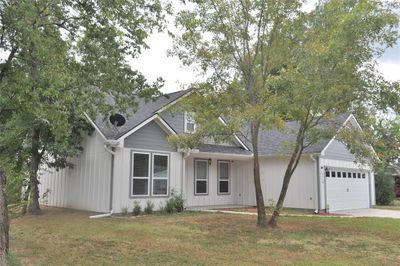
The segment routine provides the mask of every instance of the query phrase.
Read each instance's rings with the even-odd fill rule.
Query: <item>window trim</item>
[[[194,127],[193,131],[189,131],[187,127],[188,121],[188,113],[190,113],[185,111],[184,114],[184,132],[187,133],[191,134],[196,132],[196,123],[194,120],[193,124],[194,126],[193,129]]]
[[[217,195],[230,195],[231,193],[231,162],[227,160],[217,160]],[[220,164],[222,163],[226,163],[228,166],[228,179],[220,179]],[[228,182],[228,192],[220,192],[220,182],[223,181]]]
[[[194,159],[194,195],[197,196],[207,196],[209,193],[209,170],[208,159],[202,159],[198,158],[200,159]],[[197,165],[195,164],[199,161],[207,162],[206,163],[206,179],[198,179],[196,174]],[[197,182],[198,180],[201,181],[206,181],[206,193],[197,193]]]
[[[150,196],[150,191],[151,167],[151,160],[152,158],[151,153],[148,152],[134,151],[132,153],[131,168],[132,166],[131,177],[131,182],[130,187],[131,193],[130,193],[132,197],[146,197]],[[148,155],[148,176],[146,177],[135,177],[134,174],[134,160],[135,154],[143,154]],[[143,194],[137,195],[138,194],[133,194],[133,185],[134,179],[143,179],[148,180],[148,185],[147,194]]]
[[[169,154],[157,153],[151,153],[152,162],[151,165],[151,196],[154,197],[162,197],[169,196],[169,185],[170,167],[170,158]],[[163,156],[167,157],[167,176],[165,177],[154,177],[154,157],[155,155],[159,156]],[[167,193],[165,194],[154,194],[154,190],[153,183],[154,185],[154,180],[167,180]]]

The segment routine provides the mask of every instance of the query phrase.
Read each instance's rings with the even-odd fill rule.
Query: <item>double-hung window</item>
[[[218,194],[230,194],[230,162],[228,161],[218,161]]]
[[[152,181],[152,195],[155,196],[164,196],[168,195],[168,172],[169,158],[167,155],[159,154],[153,154],[153,169],[152,174],[153,172]]]
[[[152,153],[142,152],[138,152],[134,151],[132,157],[132,167],[131,196],[137,197],[138,196],[168,196],[169,170],[169,156],[165,154]]]
[[[150,153],[134,152],[133,154],[132,189],[132,195],[137,196],[148,196],[149,194],[150,167]]]
[[[194,113],[190,112],[185,112],[184,131],[186,133],[194,133],[196,130],[196,125]]]
[[[195,195],[207,195],[208,193],[208,160],[199,159],[195,159],[195,169],[194,173],[195,177]]]

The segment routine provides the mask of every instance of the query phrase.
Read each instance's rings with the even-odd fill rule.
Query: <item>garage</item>
[[[370,208],[370,190],[369,183],[370,173],[367,171],[363,171],[359,169],[331,168],[325,167],[326,193],[327,210],[329,207],[329,211],[345,210],[350,209]]]

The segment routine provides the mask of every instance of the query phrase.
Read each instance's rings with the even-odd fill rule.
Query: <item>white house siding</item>
[[[244,161],[231,159],[230,194],[226,195],[218,195],[218,178],[217,174],[218,168],[218,160],[227,160],[226,156],[203,156],[199,154],[194,154],[185,159],[186,163],[185,186],[185,191],[186,205],[189,207],[194,207],[218,205],[248,205],[252,196],[251,193],[251,185],[247,184],[246,180],[251,172],[246,171],[244,166],[248,166],[248,161]],[[195,195],[194,190],[194,159],[203,159],[207,160],[211,157],[211,165],[208,166],[208,191],[207,195]],[[243,187],[241,187],[242,183],[246,188],[250,186],[250,189],[244,193],[242,191]],[[238,203],[238,195],[240,194],[241,201]],[[239,182],[240,179],[244,182]]]
[[[316,169],[315,162],[308,155],[302,157],[291,179],[284,203],[285,207],[312,209],[317,208],[316,189]],[[261,159],[260,165],[261,167],[261,182],[263,191],[264,199],[267,205],[272,200],[275,204],[278,199],[282,186],[284,173],[288,162],[288,158],[282,157],[267,157]]]
[[[237,161],[234,168],[236,175],[234,182],[235,188],[235,204],[249,206],[256,206],[255,193],[254,181],[253,170],[253,166],[252,159],[247,161]]]
[[[96,131],[90,136],[85,136],[82,144],[83,152],[69,161],[75,166],[69,169],[64,169],[57,171],[54,169],[42,169],[40,172],[40,180],[39,191],[42,203],[50,206],[63,207],[100,212],[105,212],[109,211],[109,195],[111,164],[111,156],[103,147],[103,139]],[[48,189],[49,191],[47,199],[43,199],[43,195]]]
[[[133,197],[130,195],[131,177],[132,153],[133,151],[155,153],[166,153],[170,155],[169,184],[170,191],[173,189],[179,193],[181,191],[182,173],[182,154],[177,152],[173,152],[158,150],[127,148],[117,148],[116,151],[114,167],[113,206],[113,211],[118,214],[122,209],[126,207],[130,210],[132,210],[135,201],[139,202],[143,210],[146,205],[146,201],[149,200],[153,202],[156,210],[165,205],[165,203],[168,197],[152,197],[148,196],[142,197]]]

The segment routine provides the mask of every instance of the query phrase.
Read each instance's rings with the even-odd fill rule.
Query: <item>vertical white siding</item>
[[[160,206],[164,206],[167,199],[167,197],[130,197],[131,173],[131,155],[133,150],[137,151],[137,149],[118,148],[115,156],[114,173],[113,203],[113,209],[115,213],[121,212],[121,209],[126,207],[131,211],[134,205],[134,201],[138,201],[143,209],[146,205],[146,201],[149,200],[153,202],[155,206],[155,209],[159,209]],[[175,152],[170,152],[150,150],[141,150],[147,152],[157,152],[168,153],[170,157],[170,168],[169,187],[171,191],[173,189],[180,194],[181,189],[182,175],[182,154]]]
[[[40,183],[39,190],[41,198],[46,191],[50,190],[47,203],[43,201],[41,202],[50,206],[64,207],[101,212],[105,212],[109,211],[110,176],[111,170],[111,155],[103,149],[103,139],[96,131],[90,136],[85,136],[82,144],[83,152],[75,158],[71,158],[70,161],[75,167],[58,171],[54,169],[42,169],[40,175]]]
[[[291,179],[284,203],[285,207],[313,209],[317,207],[316,190],[316,170],[315,162],[308,157],[304,156],[301,159]],[[275,204],[278,199],[282,186],[284,173],[288,162],[288,158],[262,158],[260,163],[261,169],[261,181],[265,203],[268,204],[271,199]]]
[[[253,164],[252,159],[247,161],[238,161],[235,165],[234,170],[236,174],[236,177],[234,181],[236,190],[235,191],[235,204],[252,206],[256,205],[255,194],[254,182],[253,171]]]
[[[216,157],[211,157],[212,162],[208,169],[208,195],[195,195],[194,186],[194,159],[204,159],[208,160],[209,157],[203,157],[199,156],[191,156],[188,158],[186,158],[186,194],[186,202],[188,207],[202,206],[223,205],[227,205],[238,204],[236,201],[237,189],[237,185],[238,185],[236,181],[238,177],[237,166],[241,161],[234,160],[231,164],[230,191],[230,195],[218,195],[217,162],[219,160],[227,160]]]

